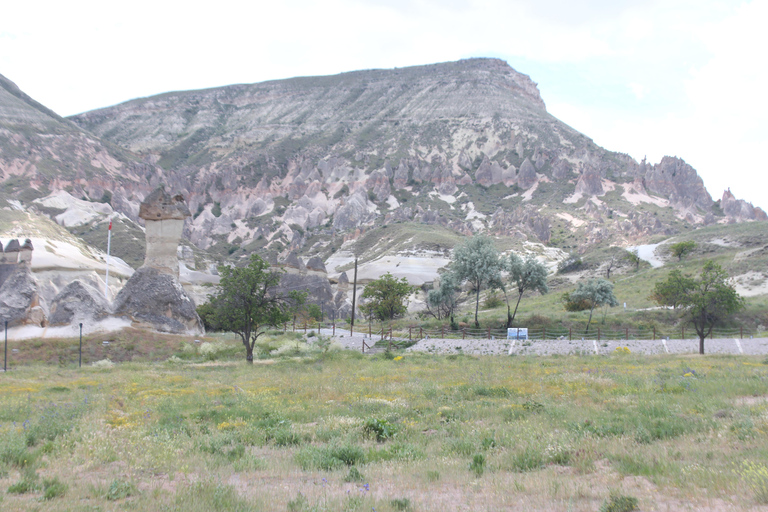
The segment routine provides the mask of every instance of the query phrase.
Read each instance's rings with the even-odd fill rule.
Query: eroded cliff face
[[[684,225],[764,219],[763,211],[724,197],[718,209],[695,170],[680,159],[668,157],[654,165],[602,149],[585,136],[548,114],[534,81],[497,59],[471,59],[463,61],[390,70],[374,70],[163,94],[63,119],[28,100],[0,89],[8,119],[18,127],[0,133],[0,143],[16,148],[0,156],[0,170],[7,182],[13,172],[30,180],[25,189],[38,197],[64,188],[91,201],[109,200],[114,209],[137,221],[141,201],[161,183],[184,195],[193,216],[184,222],[184,233],[196,246],[230,258],[256,250],[277,261],[292,251],[327,258],[335,248],[333,240],[354,238],[359,232],[390,223],[417,223],[445,228],[466,235],[481,231],[581,250],[601,241],[633,242],[653,234],[678,232]],[[52,142],[45,146],[41,137],[21,135],[21,121],[38,127]],[[57,155],[50,167],[43,166],[45,152]]]

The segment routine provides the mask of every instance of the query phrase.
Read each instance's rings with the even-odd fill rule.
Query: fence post
[[[284,322],[284,335],[287,331],[287,322]]]
[[[741,326],[740,329],[740,338],[743,339],[743,326]]]
[[[628,328],[625,328],[625,340],[629,341],[628,340]]]
[[[546,340],[546,327],[543,327],[543,331],[542,340]]]
[[[656,338],[656,329],[654,325],[653,327],[653,339],[655,342]]]
[[[409,326],[409,342],[412,341],[412,326]]]
[[[462,339],[465,339],[465,334],[466,328],[463,327],[462,330]]]
[[[443,325],[441,325],[441,338],[445,338],[444,331],[445,333],[445,326]]]
[[[297,331],[296,330],[296,315],[294,315],[293,320],[293,332]]]
[[[307,323],[306,321],[304,326],[305,336],[307,332]]]
[[[597,340],[599,343],[600,339],[600,334],[601,332],[599,326],[597,329]]]
[[[572,341],[572,327],[569,327],[569,342]]]
[[[491,340],[491,334],[490,330],[491,331],[490,327],[488,327],[487,330],[487,339]]]
[[[685,328],[686,327],[682,326],[682,339],[685,339]]]
[[[335,320],[334,318],[332,325],[332,330],[333,328],[332,335],[335,336]]]
[[[390,324],[389,334],[389,338],[391,343],[392,337],[392,326]]]
[[[423,329],[420,325],[419,330],[420,336],[419,334],[420,339],[423,339]]]
[[[82,358],[82,330],[83,324],[79,323],[80,336],[79,337],[79,365],[78,363],[79,368],[81,368]],[[6,353],[7,351],[7,336],[6,338]],[[6,324],[7,326],[7,321]]]
[[[5,339],[4,360],[4,372],[7,372],[7,350],[8,336],[7,332],[8,328],[8,323],[7,319],[4,323],[5,331]]]

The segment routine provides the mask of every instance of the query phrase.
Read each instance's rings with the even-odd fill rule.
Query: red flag
[[[112,227],[112,222],[110,218],[110,220],[108,230],[111,231]]]

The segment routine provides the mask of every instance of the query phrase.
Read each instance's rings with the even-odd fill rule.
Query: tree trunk
[[[249,364],[253,364],[253,349],[249,347],[247,350],[246,359],[247,363]]]
[[[703,355],[705,353],[704,348],[704,337],[702,336],[700,336],[699,350],[699,354]]]
[[[516,305],[514,312],[508,322],[508,328],[511,327],[511,323],[513,322],[520,303],[522,297],[522,293],[519,293],[518,299]]]
[[[478,314],[479,304],[479,293],[480,289],[479,284],[476,289],[476,301],[475,320],[475,324],[476,328],[479,328]]]
[[[588,333],[589,327],[590,326],[593,312],[595,306],[593,302],[592,308],[590,310],[590,314],[586,330],[585,335],[589,334]]]

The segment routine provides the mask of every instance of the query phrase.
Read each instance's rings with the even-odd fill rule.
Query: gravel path
[[[425,338],[405,350],[413,352],[426,352],[438,354],[453,354],[460,353],[476,355],[569,355],[607,355],[615,352],[618,347],[627,347],[632,353],[655,354],[674,353],[678,354],[698,353],[698,340],[690,339],[609,341],[583,340],[547,340],[511,341],[503,339],[490,340],[484,339],[451,339]],[[768,338],[742,339],[726,338],[705,340],[705,352],[709,354],[760,355],[768,354]],[[374,347],[379,340],[377,336],[370,338],[365,334],[355,332],[352,336],[349,331],[336,328],[335,337],[331,329],[321,329],[321,333],[332,337],[334,342],[346,349],[361,351],[363,342],[369,347]],[[386,346],[386,340],[380,343]]]
[[[442,354],[460,353],[479,355],[485,354],[490,355],[508,354],[525,355],[551,355],[556,354],[605,355],[613,353],[618,347],[626,347],[633,353],[655,354],[672,353],[698,353],[698,340],[687,339],[610,341],[582,340],[541,340],[533,341],[479,340],[431,339],[424,339],[406,350],[411,351],[423,351]],[[759,355],[768,354],[768,338],[759,338],[755,339],[705,339],[705,352],[711,354],[732,354]]]

